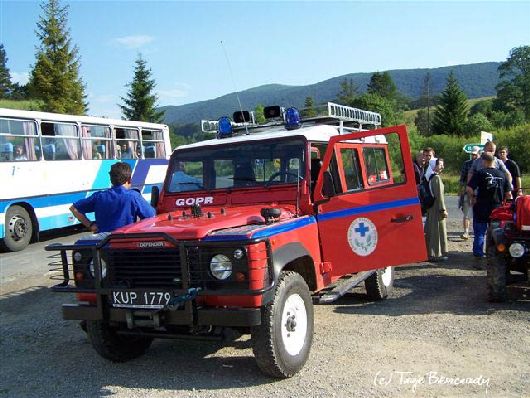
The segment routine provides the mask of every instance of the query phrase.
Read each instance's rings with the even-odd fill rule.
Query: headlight
[[[519,258],[523,256],[525,254],[526,250],[525,246],[523,244],[516,242],[510,245],[509,251],[511,256],[515,258]]]
[[[100,259],[100,263],[102,274],[102,278],[105,278],[106,276],[107,269],[106,262],[102,259]],[[95,269],[93,259],[91,259],[89,265],[90,274],[95,278]]]
[[[210,270],[213,276],[218,279],[221,280],[227,279],[232,273],[232,264],[229,258],[222,254],[218,254],[211,258],[210,265]]]

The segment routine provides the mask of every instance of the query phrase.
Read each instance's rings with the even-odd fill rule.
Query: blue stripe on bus
[[[284,233],[316,223],[315,217],[311,216],[296,219],[290,222],[279,224],[275,224],[267,229],[260,230],[255,233],[246,234],[230,235],[217,235],[206,237],[203,241],[233,241],[249,239],[267,238],[281,233]]]
[[[336,211],[317,215],[317,219],[320,221],[325,221],[333,219],[346,217],[359,214],[401,207],[419,204],[419,200],[416,196],[412,198],[408,198],[406,199],[368,205]]]

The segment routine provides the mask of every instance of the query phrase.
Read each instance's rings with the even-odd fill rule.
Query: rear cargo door
[[[416,187],[407,134],[404,125],[389,128],[351,133],[334,137],[330,140],[315,187],[314,199],[317,207],[317,217],[323,261],[330,262],[332,267],[331,276],[336,278],[349,273],[417,262],[427,259],[420,208]]]

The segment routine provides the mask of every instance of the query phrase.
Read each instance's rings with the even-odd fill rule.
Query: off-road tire
[[[504,256],[499,254],[489,255],[487,259],[487,280],[488,300],[491,302],[503,302],[507,300],[507,271],[506,260]]]
[[[368,297],[372,300],[382,300],[388,297],[392,290],[395,277],[395,272],[394,267],[390,266],[383,269],[379,269],[377,270],[365,280],[365,286]]]
[[[5,234],[3,244],[7,249],[14,252],[22,250],[28,246],[31,240],[33,233],[33,222],[31,217],[27,210],[23,207],[18,205],[12,205],[7,211],[5,215]]]
[[[261,325],[251,328],[251,339],[254,353],[258,367],[266,374],[276,378],[289,378],[296,374],[304,365],[308,358],[313,338],[314,318],[312,301],[307,284],[298,273],[290,271],[281,273],[277,283],[274,297],[271,303],[262,308]]]
[[[117,329],[110,327],[108,323],[100,320],[94,321],[87,321],[87,332],[89,340],[98,354],[107,359],[113,362],[125,362],[143,355],[147,350],[151,344],[153,339],[149,337],[129,335],[121,335],[117,333]]]

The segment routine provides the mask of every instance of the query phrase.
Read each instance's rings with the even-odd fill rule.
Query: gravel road
[[[399,268],[392,297],[382,302],[369,302],[361,287],[331,305],[315,305],[315,336],[310,358],[303,370],[291,379],[277,381],[262,375],[255,365],[249,339],[245,336],[224,343],[212,342],[157,340],[144,357],[124,364],[113,364],[99,357],[91,347],[85,335],[75,322],[61,320],[60,306],[71,297],[50,292],[45,268],[2,280],[0,300],[0,397],[276,397],[463,397],[530,397],[530,301],[520,300],[504,304],[491,304],[486,301],[485,271],[473,270],[470,256],[471,242],[459,239],[460,214],[453,208],[449,221],[450,261],[440,264],[422,263]],[[2,252],[0,259],[6,269],[18,257]]]

